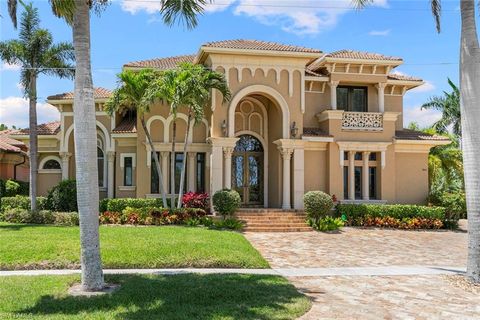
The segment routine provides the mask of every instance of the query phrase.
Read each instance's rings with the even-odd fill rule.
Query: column
[[[336,110],[337,108],[337,92],[336,90],[339,83],[339,81],[331,81],[329,82],[330,90],[330,94],[331,106],[332,110]]]
[[[165,193],[168,194],[169,186],[168,182],[169,172],[169,167],[168,165],[170,152],[166,151],[162,151],[161,153],[160,151],[160,162],[162,173],[163,182],[163,186],[165,190]],[[160,187],[159,190],[160,192]]]
[[[349,200],[355,200],[355,151],[349,151],[349,166],[348,173],[349,171],[348,182],[348,196]]]
[[[210,191],[212,195],[217,191],[221,190],[223,187],[222,179],[223,175],[223,154],[222,156],[223,151],[221,146],[212,145],[212,150],[210,162],[211,166],[210,175],[210,181],[211,189]]]
[[[294,209],[303,210],[304,181],[304,148],[302,147],[300,148],[296,147],[293,153],[293,195],[294,196],[293,203]]]
[[[362,178],[362,196],[363,200],[369,200],[369,160],[370,152],[363,152],[362,157],[363,161]]]
[[[196,186],[195,181],[196,183],[195,174],[196,156],[196,152],[189,152],[188,154],[187,152],[188,158],[188,163],[187,161],[188,169],[187,167],[188,172],[187,179],[188,184],[187,187],[187,191],[190,191],[195,192],[196,190]]]
[[[385,95],[384,94],[384,90],[386,86],[386,83],[378,83],[376,86],[378,93],[378,105],[379,111],[380,113],[384,113],[384,108],[385,110],[384,103],[384,99]]]
[[[108,181],[107,188],[107,197],[109,198],[113,198],[114,196],[114,170],[115,152],[113,151],[108,151],[107,154],[108,158],[107,169],[108,172],[107,177]]]
[[[280,148],[279,149],[282,155],[283,163],[283,196],[282,209],[291,209],[290,196],[290,180],[291,182],[290,172],[292,149]]]
[[[62,167],[61,165],[62,173],[62,180],[67,180],[69,177],[69,160],[72,154],[67,152],[61,152],[60,154],[62,162]]]
[[[224,161],[224,188],[226,188],[231,189],[232,161],[232,155],[234,148],[230,147],[224,147],[223,149]]]

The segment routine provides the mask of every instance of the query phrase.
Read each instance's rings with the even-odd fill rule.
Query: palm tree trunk
[[[36,200],[37,194],[37,182],[38,160],[38,152],[37,129],[37,113],[36,109],[37,99],[36,85],[37,77],[33,69],[30,74],[29,85],[29,140],[29,156],[30,160],[29,181],[29,189],[31,209],[33,211],[37,211],[37,204]]]
[[[480,197],[478,196],[480,193],[480,92],[479,88],[480,78],[480,51],[476,29],[475,14],[475,0],[461,0],[461,18],[462,22],[460,56],[460,95],[464,173],[465,181],[466,197],[468,217],[468,247],[467,276],[472,282],[480,283]]]
[[[160,165],[159,160],[152,141],[150,134],[148,130],[143,116],[141,118],[141,124],[144,130],[147,140],[152,151],[152,155],[157,170],[159,182],[160,192],[162,196],[163,207],[166,208],[168,207],[165,189],[163,183],[163,176]]]
[[[175,151],[176,129],[176,120],[175,117],[173,121],[172,138],[172,148],[170,158],[170,205],[171,209],[175,209]]]
[[[93,85],[91,71],[90,48],[90,9],[86,0],[75,0],[75,9],[72,28],[76,62],[76,67],[74,89],[74,131],[77,192],[77,199],[80,222],[81,262],[83,288],[88,291],[101,290],[104,286],[104,279],[100,254],[99,231],[99,214],[98,210],[99,196],[96,133],[96,122]]]
[[[188,142],[188,138],[189,134],[192,115],[191,109],[190,108],[188,115],[187,125],[185,138],[184,141],[183,155],[182,168],[180,180],[179,193],[177,208],[181,208],[182,204],[183,191],[184,187],[185,178],[186,164],[187,150]]]

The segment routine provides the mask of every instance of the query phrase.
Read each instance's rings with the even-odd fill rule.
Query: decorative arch
[[[62,162],[60,158],[60,157],[54,155],[50,155],[43,158],[42,159],[39,163],[38,169],[40,173],[42,171],[56,172],[60,173],[62,169]],[[43,169],[44,166],[49,160],[53,160],[59,163],[60,167],[60,169]]]
[[[154,121],[158,120],[163,123],[163,127],[164,133],[163,131],[164,138],[164,142],[168,142],[169,141],[168,136],[169,138],[169,133],[168,128],[166,124],[166,120],[167,121],[164,117],[159,115],[156,115],[149,118],[146,123],[147,130],[151,133],[151,126]]]
[[[282,114],[282,138],[287,139],[289,138],[289,132],[290,114],[288,105],[285,99],[279,92],[272,88],[264,85],[254,85],[241,89],[233,98],[229,106],[228,113],[228,137],[235,137],[235,111],[237,106],[242,99],[247,96],[253,94],[257,94],[266,95],[277,103],[281,110]]]
[[[110,136],[107,129],[101,122],[97,120],[96,122],[96,126],[100,129],[104,136],[105,141],[105,145],[106,151],[110,151],[112,150],[111,145],[112,147]],[[68,152],[68,143],[70,136],[73,131],[74,127],[74,123],[66,130],[64,140],[63,147],[60,152]]]

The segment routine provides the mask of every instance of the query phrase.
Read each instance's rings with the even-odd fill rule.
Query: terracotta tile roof
[[[322,77],[323,75],[317,72],[311,70],[307,68],[305,71],[305,73],[307,76]]]
[[[397,73],[391,73],[387,75],[388,79],[397,80],[418,81],[421,82],[423,80],[419,78],[410,76]]]
[[[53,121],[55,122],[51,122],[37,125],[37,129],[38,135],[56,135],[60,130],[60,121]],[[22,129],[11,132],[11,134],[18,135],[28,135],[29,133],[29,128],[24,128],[26,129]]]
[[[73,100],[74,98],[74,92],[72,91],[73,92],[69,92],[52,95],[47,97],[47,100]],[[111,95],[111,91],[107,89],[99,87],[95,88],[94,89],[94,98],[96,99],[109,98]]]
[[[383,60],[398,61],[402,61],[402,59],[398,57],[388,56],[376,53],[372,53],[359,51],[349,50],[344,49],[327,54],[326,57],[336,58],[349,59],[375,60]]]
[[[26,147],[24,143],[20,141],[11,138],[7,135],[13,130],[6,130],[1,132],[0,133],[0,151],[11,152],[21,152],[21,151],[26,149]]]
[[[128,118],[123,119],[113,130],[112,133],[135,133],[137,132],[136,125],[136,120],[137,119],[128,117]]]
[[[203,47],[222,48],[236,49],[251,50],[260,50],[279,51],[292,52],[315,53],[321,53],[321,50],[299,46],[280,44],[281,43],[262,41],[256,40],[238,39],[233,40],[229,40],[210,42],[206,43],[202,45]]]
[[[447,141],[449,140],[447,137],[438,135],[432,135],[424,132],[407,129],[402,129],[404,130],[395,131],[395,138],[401,140],[432,140],[443,141]]]
[[[303,136],[322,137],[332,137],[332,136],[324,132],[322,129],[313,127],[304,127],[303,130]]]
[[[183,62],[193,62],[196,55],[182,55],[178,56],[162,58],[159,58],[148,60],[130,62],[124,65],[124,67],[132,67],[153,68],[163,70],[173,69],[179,64]]]

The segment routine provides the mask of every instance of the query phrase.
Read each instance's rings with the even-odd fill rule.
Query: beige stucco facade
[[[208,45],[202,46],[197,54],[191,56],[191,60],[224,74],[232,94],[232,99],[224,104],[219,92],[213,92],[211,104],[205,107],[205,117],[200,124],[193,126],[189,140],[187,163],[186,191],[203,191],[210,194],[223,188],[236,188],[241,194],[245,206],[303,209],[303,193],[312,190],[322,190],[342,201],[372,201],[394,203],[424,203],[428,194],[427,159],[430,147],[449,142],[438,138],[403,130],[403,96],[407,90],[423,84],[422,80],[391,74],[392,69],[402,63],[400,59],[378,55],[358,54],[325,54],[318,50],[291,50],[263,48],[261,41],[257,47],[230,47],[226,46]],[[152,173],[153,160],[141,124],[118,114],[110,118],[102,109],[107,97],[99,96],[96,100],[98,142],[99,156],[101,197],[159,197]],[[39,167],[39,192],[44,193],[52,186],[62,179],[75,177],[72,99],[59,95],[48,100],[59,109],[61,116],[58,133],[40,138],[40,165],[43,159],[57,159],[61,169],[46,171]],[[172,120],[168,106],[159,103],[152,106],[146,121],[154,142],[155,151],[159,153],[165,187],[170,186],[169,157],[171,148]],[[365,108],[362,112],[340,109],[337,96],[339,88],[360,88],[365,94]],[[124,68],[137,69],[145,67],[165,68],[169,63],[173,67],[178,61],[174,57],[126,64]],[[186,129],[186,115],[180,110],[177,122],[176,152],[182,152]],[[17,134],[16,139],[28,139]]]

